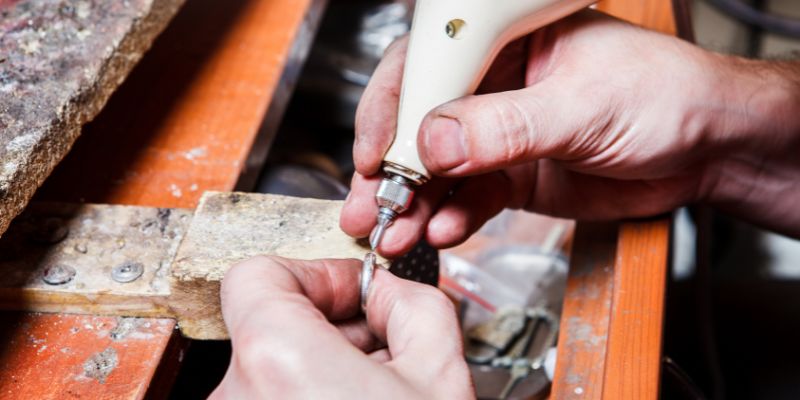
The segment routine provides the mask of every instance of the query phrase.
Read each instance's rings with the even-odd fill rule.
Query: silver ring
[[[367,300],[371,283],[373,279],[376,262],[376,255],[371,252],[366,254],[363,262],[361,275],[360,278],[360,304],[362,312],[366,315],[367,304]]]

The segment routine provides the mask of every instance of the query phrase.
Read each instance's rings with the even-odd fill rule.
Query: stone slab
[[[68,1],[46,0],[0,0],[0,234],[5,231],[10,221],[21,212],[35,191],[69,150],[84,124],[94,117],[180,7],[184,0],[128,0]]]

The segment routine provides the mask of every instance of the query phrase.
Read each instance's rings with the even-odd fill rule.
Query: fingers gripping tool
[[[439,105],[473,93],[502,48],[511,41],[592,4],[596,0],[417,0],[404,69],[396,130],[393,142],[384,157],[382,168],[385,175],[380,184],[375,197],[378,206],[377,223],[370,236],[370,245],[373,251],[377,249],[387,229],[399,215],[410,208],[416,187],[428,181],[431,175],[420,160],[417,144],[418,131],[426,114]]]

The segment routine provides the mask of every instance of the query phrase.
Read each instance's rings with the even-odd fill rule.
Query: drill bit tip
[[[370,244],[372,251],[375,251],[380,243],[388,225],[386,222],[379,220],[378,224],[374,228],[370,236]]]
[[[370,236],[370,245],[373,251],[375,251],[379,245],[384,235],[386,230],[392,223],[397,214],[389,208],[384,207],[380,207],[377,219],[377,225],[373,229]]]

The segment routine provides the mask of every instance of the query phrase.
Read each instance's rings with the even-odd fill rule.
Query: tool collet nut
[[[414,192],[407,180],[400,176],[395,175],[390,177],[384,178],[381,182],[376,195],[376,200],[379,207],[384,207],[390,209],[399,215],[410,207]]]

